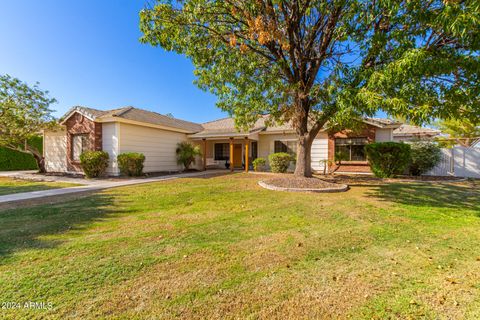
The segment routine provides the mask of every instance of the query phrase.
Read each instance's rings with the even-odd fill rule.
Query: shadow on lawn
[[[5,195],[19,193],[36,191],[43,190],[57,189],[61,187],[57,186],[50,186],[46,184],[44,184],[38,183],[40,184],[24,185],[11,185],[1,186],[0,189],[0,196]]]
[[[391,183],[393,184],[371,185],[371,191],[366,195],[385,201],[393,202],[408,205],[426,207],[435,207],[457,209],[461,209],[478,210],[478,216],[480,216],[480,188],[472,183],[463,185],[443,184],[409,183]]]
[[[115,217],[123,214],[129,212],[128,210],[119,210],[112,206],[116,195],[111,193],[99,193],[87,197],[71,201],[65,201],[61,203],[40,205],[40,206],[9,210],[0,212],[0,261],[15,252],[32,248],[52,248],[62,243],[62,241],[54,240],[40,239],[40,237],[49,236],[66,232],[84,229],[93,222]]]

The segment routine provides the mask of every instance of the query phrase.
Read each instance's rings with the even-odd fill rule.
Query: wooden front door
[[[234,144],[233,161],[233,163],[234,167],[239,168],[237,167],[242,167],[242,144]]]

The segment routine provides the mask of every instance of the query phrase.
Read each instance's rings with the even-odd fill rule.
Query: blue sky
[[[42,89],[48,90],[59,102],[52,107],[56,110],[55,116],[60,116],[73,105],[81,105],[105,109],[129,105],[162,113],[171,113],[176,117],[197,122],[203,122],[226,116],[221,110],[215,107],[215,97],[198,89],[193,83],[193,66],[185,57],[143,44],[139,43],[138,13],[147,1],[143,0],[55,0],[2,0],[0,4],[0,74],[9,74],[31,84],[38,81]]]

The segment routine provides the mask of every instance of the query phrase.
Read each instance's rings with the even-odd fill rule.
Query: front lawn
[[[56,182],[47,182],[31,181],[15,179],[10,178],[6,177],[0,177],[0,196],[3,195],[18,193],[36,191],[52,189],[63,188],[77,186],[77,184]]]
[[[113,189],[85,198],[58,204],[0,212],[0,301],[52,303],[53,309],[20,308],[0,311],[4,318],[107,318],[140,319],[173,318],[238,319],[347,318],[370,319],[403,318],[479,319],[480,313],[480,189],[473,183],[439,185],[415,183],[380,184],[356,186],[346,193],[324,194],[282,193],[263,189],[257,185],[258,175],[235,174],[210,178],[191,178]]]

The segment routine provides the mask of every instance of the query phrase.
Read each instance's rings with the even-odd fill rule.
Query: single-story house
[[[102,150],[108,152],[110,161],[107,173],[113,176],[120,174],[116,156],[125,152],[140,152],[146,156],[144,169],[145,173],[154,172],[173,172],[183,169],[177,164],[175,151],[178,143],[182,141],[190,141],[201,146],[203,155],[196,160],[195,168],[201,170],[212,168],[224,168],[227,161],[232,163],[231,169],[242,168],[248,169],[255,158],[260,157],[267,159],[269,154],[277,152],[296,153],[296,136],[292,127],[287,124],[270,126],[265,125],[267,116],[260,118],[250,130],[242,132],[236,131],[233,118],[226,118],[200,124],[182,120],[153,112],[131,107],[127,107],[105,111],[83,107],[73,107],[62,118],[60,130],[44,132],[44,154],[47,172],[82,173],[80,162],[80,154],[87,150]],[[402,124],[389,119],[365,118],[363,128],[354,132],[346,130],[334,133],[323,130],[318,134],[313,143],[311,157],[312,169],[321,172],[328,160],[334,161],[335,153],[340,151],[348,156],[337,172],[369,172],[363,145],[376,141],[396,141],[395,130],[401,128]]]

